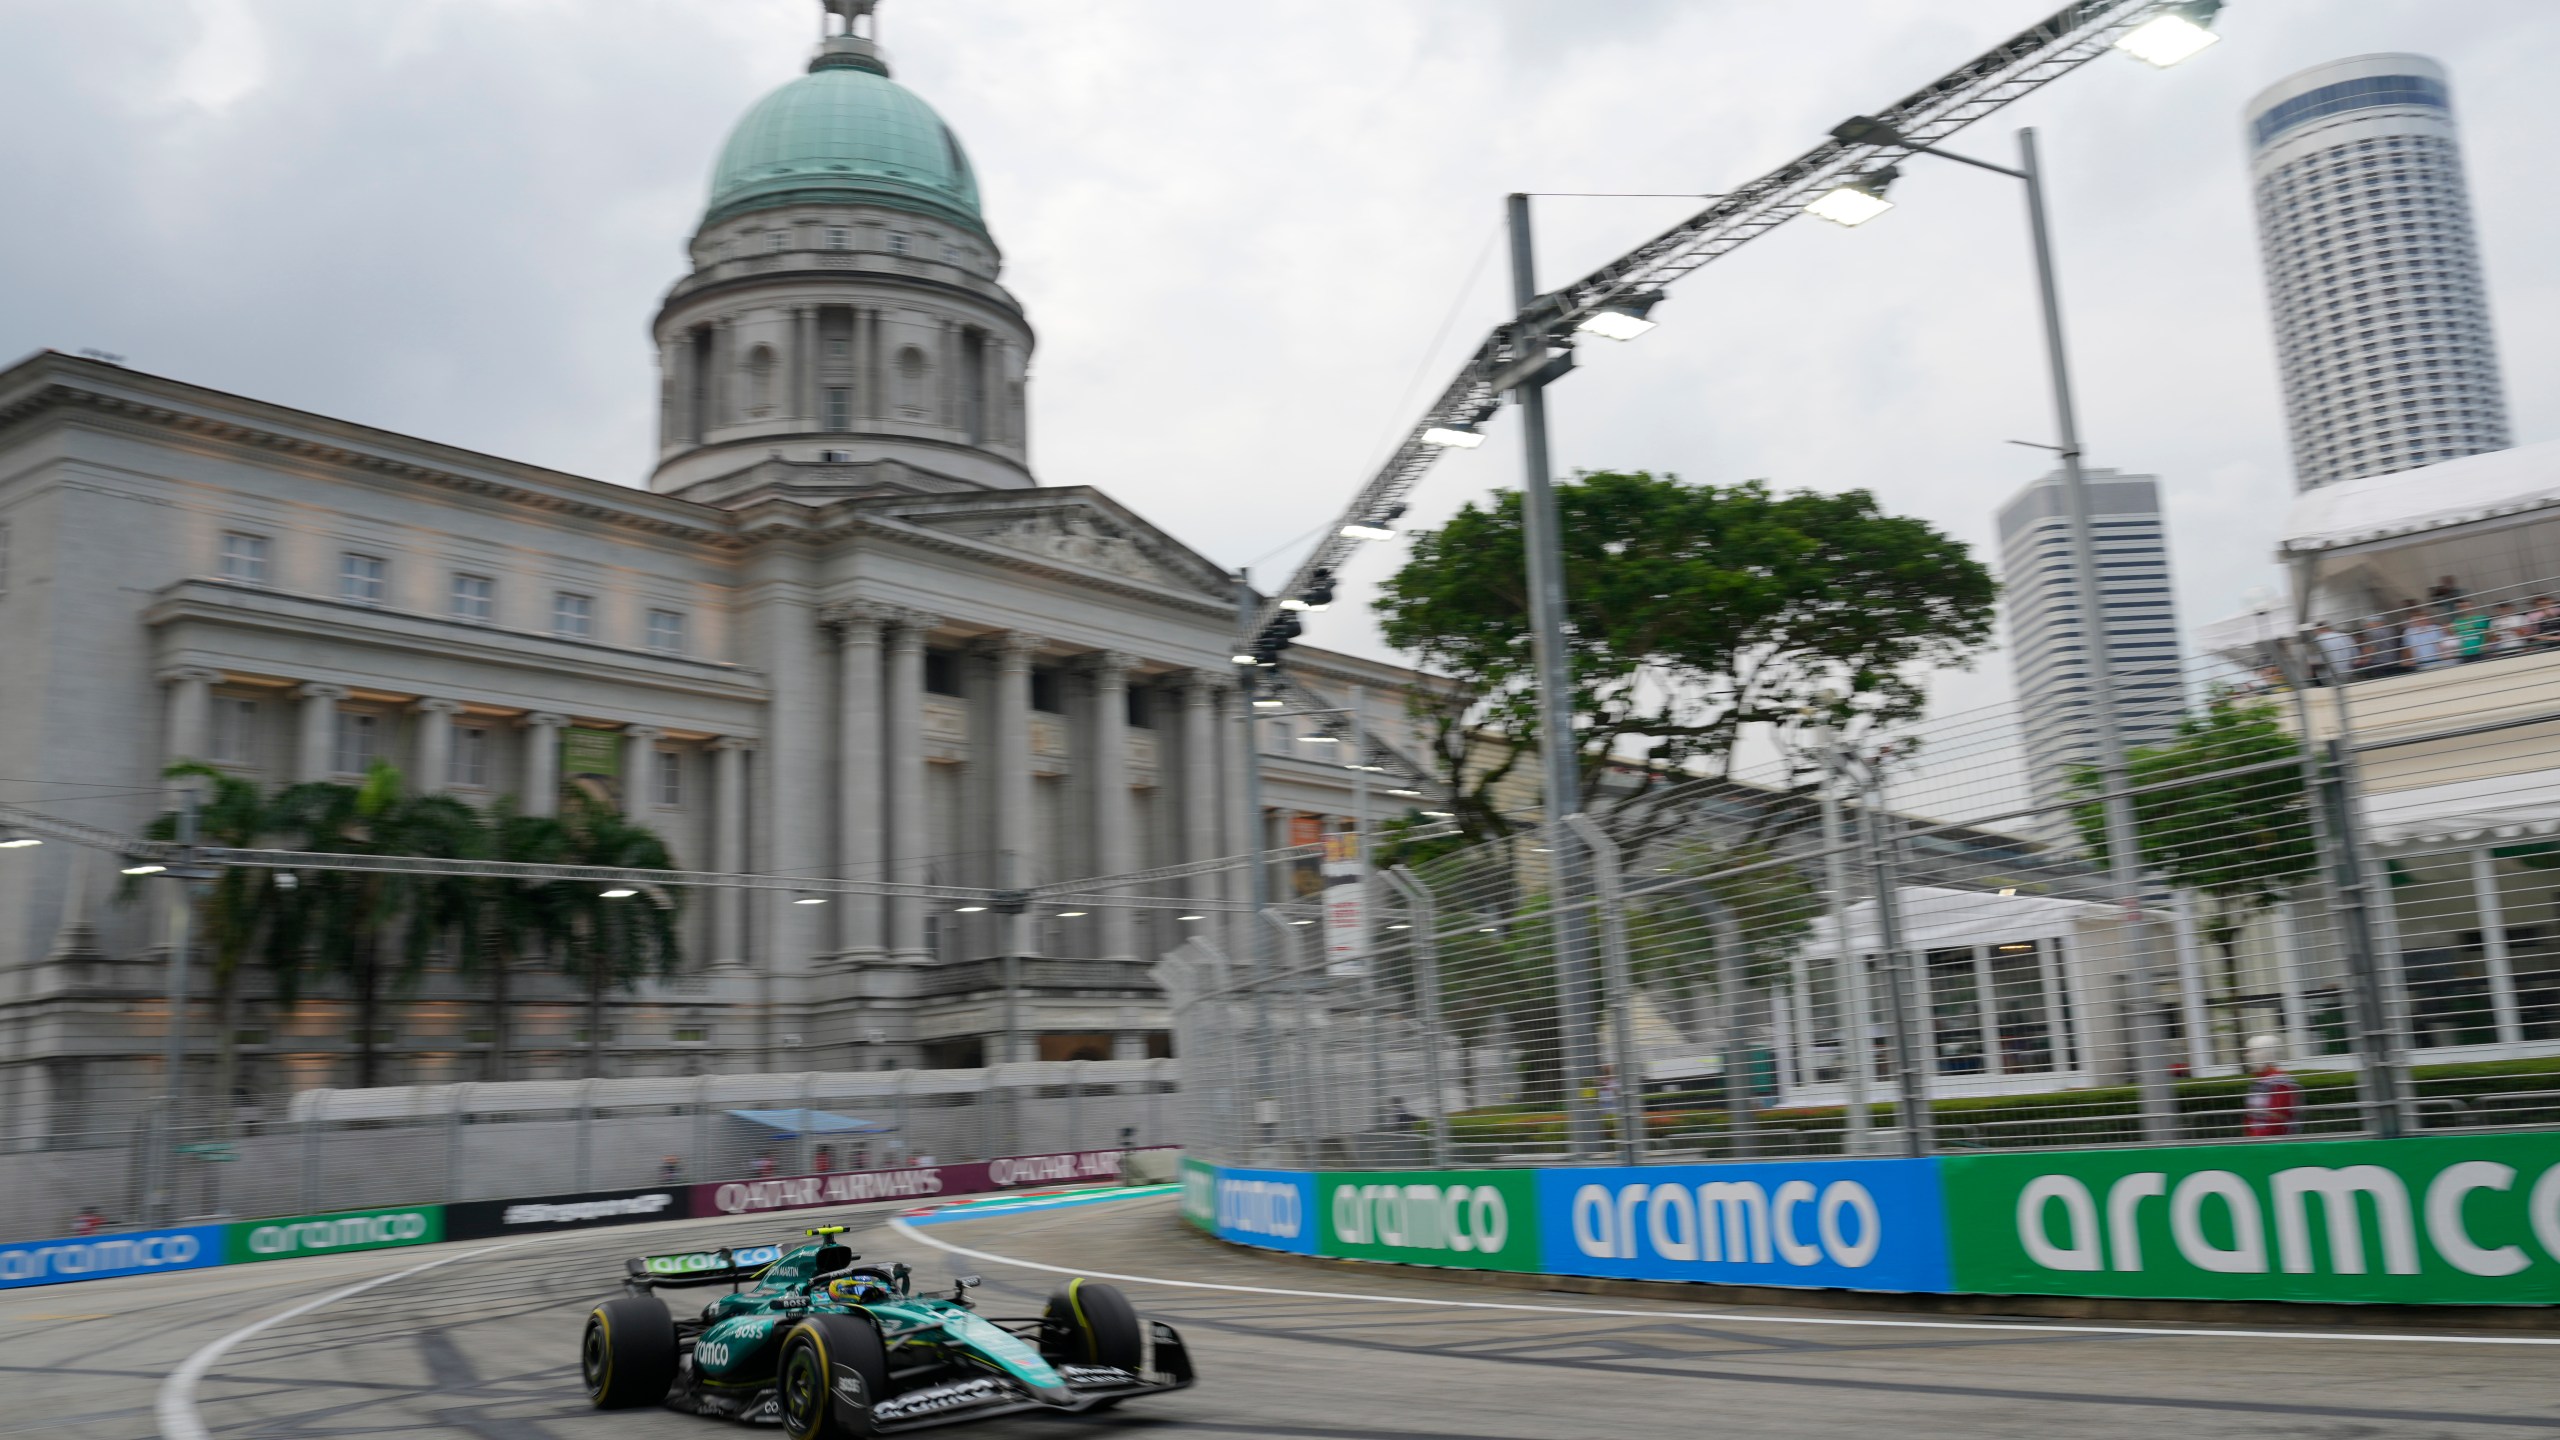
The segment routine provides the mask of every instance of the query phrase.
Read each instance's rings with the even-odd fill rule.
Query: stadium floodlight
[[[1631,340],[1657,326],[1646,317],[1662,297],[1661,291],[1651,291],[1609,304],[1584,317],[1576,326],[1577,330],[1620,341]]]
[[[1806,206],[1805,212],[1845,227],[1855,227],[1875,218],[1893,206],[1884,193],[1899,173],[1893,166],[1845,181]]]
[[[989,908],[984,905],[963,905],[955,908],[955,913],[981,913]]]
[[[794,898],[793,903],[799,905],[823,905],[828,903],[828,897],[821,895],[802,895]]]
[[[1231,662],[1238,665],[1253,665],[1258,663],[1258,656],[1252,652],[1241,651],[1231,654]]]
[[[148,862],[139,862],[122,868],[121,873],[128,876],[145,876],[163,873],[168,869],[165,865]]]
[[[1424,443],[1444,448],[1473,449],[1484,445],[1486,437],[1471,424],[1461,424],[1446,426],[1432,426],[1425,429],[1421,437]]]
[[[1346,524],[1341,527],[1340,534],[1347,538],[1366,540],[1387,540],[1395,538],[1398,532],[1388,525],[1361,521]]]
[[[1204,920],[1206,916],[1198,914],[1177,916],[1178,921],[1185,922],[1196,922]]]
[[[1341,737],[1327,733],[1317,733],[1299,737],[1302,743],[1327,744],[1341,744]]]
[[[2221,6],[2220,0],[2189,0],[2164,11],[2115,40],[2115,47],[2158,67],[2167,68],[2193,56],[2221,39],[2210,27]]]
[[[1076,911],[1058,912],[1058,918],[1079,918],[1084,917],[1090,912],[1080,910]]]
[[[601,898],[612,899],[634,898],[638,893],[637,889],[625,887],[618,887],[600,891]]]
[[[43,842],[38,837],[21,830],[0,831],[0,849],[19,849],[40,846]]]
[[[1256,694],[1252,702],[1253,709],[1276,710],[1286,707],[1284,699],[1274,691],[1263,691]]]
[[[1425,818],[1438,819],[1455,819],[1455,813],[1443,810],[1428,810],[1420,812]]]
[[[1420,798],[1423,792],[1417,789],[1397,787],[1391,787],[1384,792],[1388,795],[1403,798]]]

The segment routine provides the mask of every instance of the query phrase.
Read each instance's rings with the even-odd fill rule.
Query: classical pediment
[[[908,523],[1028,555],[1047,562],[1223,599],[1229,593],[1219,574],[1157,531],[1112,511],[1088,496],[1043,497],[1041,503],[1027,506],[1019,496],[1006,496],[978,504],[946,503],[900,515]]]

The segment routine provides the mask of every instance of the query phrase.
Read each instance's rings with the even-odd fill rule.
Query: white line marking
[[[1542,1305],[1396,1296],[1193,1281],[1056,1266],[950,1244],[908,1224],[901,1218],[891,1220],[889,1228],[925,1245],[978,1261],[1052,1273],[1174,1288],[1398,1305],[1575,1316],[1682,1319],[1768,1325],[2137,1336],[2172,1338],[2227,1338],[2546,1347],[2560,1346],[2560,1337],[2152,1327],[1993,1321],[1949,1321],[1672,1310],[1643,1310]]]
[[[210,1433],[196,1412],[196,1390],[203,1376],[234,1346],[272,1327],[351,1296],[438,1267],[533,1243],[535,1237],[446,1256],[348,1286],[279,1312],[217,1338],[194,1352],[165,1380],[156,1400],[157,1425],[163,1440],[210,1440]]]

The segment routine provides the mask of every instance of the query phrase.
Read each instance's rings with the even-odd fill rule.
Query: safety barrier
[[[1120,1178],[1125,1158],[1136,1157],[1139,1170],[1160,1173],[1170,1147],[1135,1151],[1103,1150],[1006,1157],[968,1164],[763,1178],[733,1182],[350,1211],[100,1234],[0,1245],[0,1288],[15,1288],[347,1252],[677,1219],[740,1216],[890,1200],[992,1192]]]
[[[2560,1134],[2544,1133],[1864,1159],[1485,1170],[1305,1172],[1183,1162],[1182,1212],[1193,1225],[1236,1244],[1321,1256],[1554,1275],[1916,1293],[2426,1304],[2546,1305],[2560,1302]]]

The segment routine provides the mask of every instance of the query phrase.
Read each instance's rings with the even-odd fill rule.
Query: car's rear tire
[[[581,1345],[581,1368],[591,1403],[598,1409],[619,1409],[661,1403],[667,1396],[678,1369],[678,1343],[672,1318],[665,1304],[653,1296],[629,1296],[602,1302],[590,1312]]]
[[[1134,1306],[1113,1286],[1079,1277],[1051,1295],[1045,1314],[1042,1334],[1044,1355],[1054,1362],[1108,1366],[1136,1372],[1143,1363],[1143,1328]]]
[[[871,1406],[887,1396],[888,1378],[886,1353],[877,1329],[867,1320],[851,1316],[818,1315],[799,1322],[785,1338],[777,1365],[775,1397],[788,1440],[859,1440],[872,1434]],[[845,1393],[854,1379],[859,1379],[860,1396]]]

